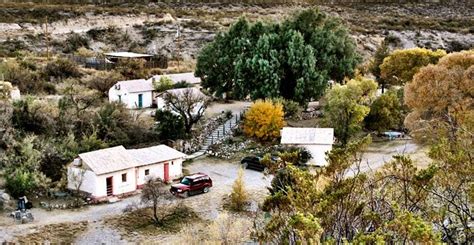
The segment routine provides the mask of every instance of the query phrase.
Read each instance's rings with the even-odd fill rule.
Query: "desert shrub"
[[[192,87],[192,84],[189,83],[183,80],[184,81],[180,81],[174,84],[173,87],[174,88],[187,88]]]
[[[79,47],[75,53],[75,55],[82,57],[92,57],[96,56],[96,53],[92,50],[89,49],[85,47],[80,47],[80,49]]]
[[[153,81],[153,85],[154,89],[158,92],[162,92],[170,89],[173,88],[173,80],[167,76],[161,76],[159,80],[157,81]]]
[[[6,176],[5,179],[5,186],[9,193],[14,197],[18,197],[23,196],[29,193],[31,193],[32,190],[36,188],[36,183],[33,174],[30,172],[19,169],[13,173]]]
[[[52,134],[54,130],[55,126],[54,115],[50,111],[55,109],[52,106],[42,102],[36,101],[32,97],[28,97],[18,101],[13,102],[13,112],[12,123],[15,128],[24,132],[32,132],[38,134]]]
[[[285,125],[283,107],[280,103],[274,103],[270,100],[258,100],[253,103],[249,110],[245,113],[243,125],[243,130],[245,134],[249,137],[254,137],[262,141],[270,141],[280,136],[280,129]]]
[[[245,188],[245,185],[243,177],[244,177],[244,172],[243,168],[239,168],[237,179],[234,182],[232,189],[232,191],[230,197],[230,208],[235,211],[243,211],[248,202],[249,197],[247,192]]]
[[[125,78],[130,79],[138,79],[145,78],[148,76],[148,72],[145,67],[145,61],[141,59],[120,59],[116,67],[116,71],[117,71],[122,74]]]
[[[10,60],[1,64],[0,71],[2,71],[5,76],[5,80],[6,80],[12,83],[12,85],[17,86],[23,94],[30,94],[40,93],[44,91],[46,85],[37,72],[28,68],[26,68],[20,63],[14,60]]]
[[[54,78],[60,79],[73,78],[77,78],[82,76],[81,72],[79,71],[78,66],[77,64],[67,59],[66,59],[61,58],[54,61],[49,62],[44,68],[42,72],[43,76],[47,79]]]
[[[0,57],[12,57],[17,55],[18,51],[23,50],[29,50],[28,46],[21,40],[13,40],[9,38],[6,38],[8,39],[0,43]]]
[[[295,117],[298,113],[300,109],[300,107],[298,103],[294,101],[285,99],[283,98],[278,98],[274,100],[275,102],[280,103],[283,105],[283,109],[285,114],[285,118],[291,118]]]
[[[63,44],[63,52],[66,53],[72,53],[76,51],[80,48],[89,48],[89,39],[80,34],[76,33],[70,33]]]
[[[98,71],[84,79],[85,84],[90,88],[99,91],[103,97],[107,97],[109,89],[116,83],[119,81],[124,80],[124,77],[119,73],[115,71]]]
[[[186,134],[185,135],[184,123],[181,117],[169,111],[157,110],[155,115],[155,119],[157,122],[155,129],[159,134],[161,140],[174,140],[184,138]]]

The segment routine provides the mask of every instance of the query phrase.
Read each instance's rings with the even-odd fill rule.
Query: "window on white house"
[[[122,182],[127,182],[127,174],[125,173],[123,174],[122,175]]]
[[[149,174],[149,169],[146,169],[144,173],[145,173],[145,176],[148,176]]]

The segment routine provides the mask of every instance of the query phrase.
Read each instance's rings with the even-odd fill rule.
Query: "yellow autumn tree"
[[[282,104],[277,102],[273,102],[270,100],[256,100],[252,105],[249,110],[245,114],[245,119],[243,125],[243,130],[245,134],[249,137],[253,137],[261,141],[270,141],[280,136],[280,130],[285,124],[284,117],[284,113]]]
[[[454,139],[457,133],[460,129],[470,132],[474,129],[474,102],[473,98],[474,92],[474,50],[452,53],[444,57],[435,65],[429,65],[423,68],[414,76],[413,81],[405,86],[405,102],[411,111],[405,120],[405,125],[410,129],[412,134],[417,138],[421,140],[433,138],[439,138],[442,136]],[[434,135],[439,132],[442,135]]]
[[[387,84],[392,85],[403,85],[411,81],[413,77],[421,68],[430,64],[436,64],[440,58],[441,58],[447,54],[444,50],[439,50],[433,51],[428,49],[420,48],[412,48],[414,49],[397,50],[392,53],[387,57],[383,61],[383,62],[380,66],[380,76]]]

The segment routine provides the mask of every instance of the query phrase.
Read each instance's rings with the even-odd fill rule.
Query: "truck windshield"
[[[190,185],[191,181],[187,178],[186,177],[182,179],[180,183],[186,185]]]

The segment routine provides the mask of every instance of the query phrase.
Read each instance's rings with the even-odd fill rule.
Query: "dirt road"
[[[77,241],[78,244],[92,244],[104,242],[108,244],[126,243],[112,227],[104,227],[101,221],[105,218],[116,215],[122,214],[125,207],[132,204],[140,205],[140,196],[136,195],[122,200],[116,203],[91,206],[85,208],[77,211],[65,210],[52,211],[52,212],[37,208],[31,210],[36,220],[33,223],[20,225],[16,223],[4,213],[0,218],[0,243],[13,240],[18,235],[35,231],[39,226],[69,222],[89,221],[89,227],[88,231],[80,236]],[[200,195],[192,196],[186,199],[174,198],[169,201],[164,201],[162,205],[168,205],[180,201],[191,207],[204,219],[213,219],[217,217],[222,208],[222,198],[230,193],[231,189],[239,168],[239,163],[207,158],[198,159],[186,167],[191,173],[196,172],[208,173],[213,181],[213,187],[209,193]],[[247,190],[255,196],[263,198],[267,193],[266,187],[270,184],[270,177],[265,177],[262,173],[250,170],[245,170],[245,183]]]

